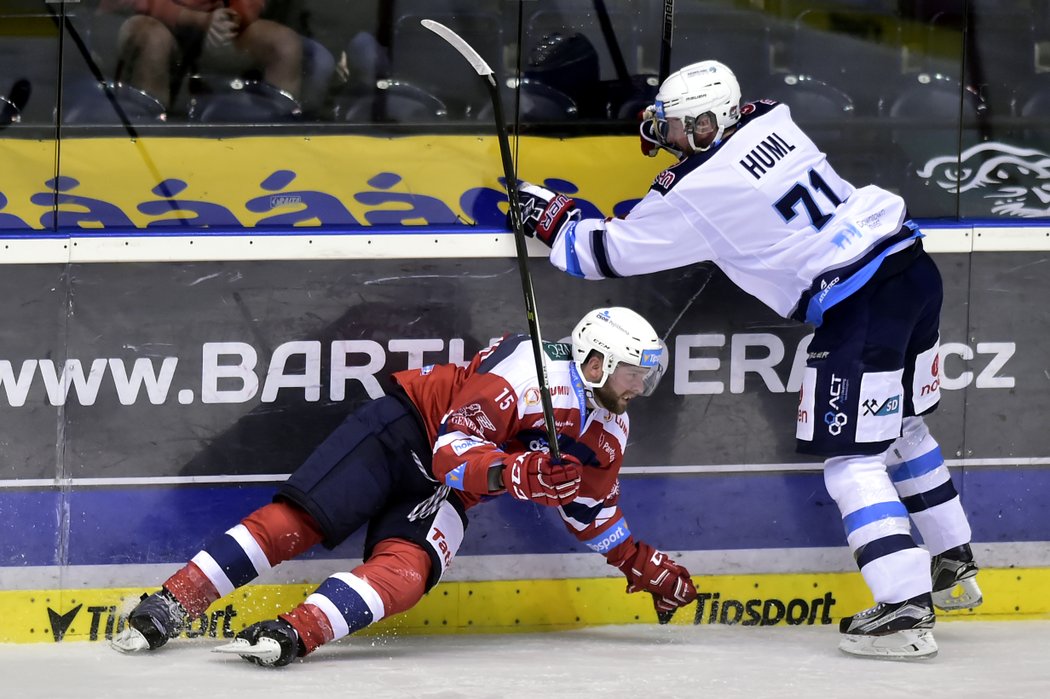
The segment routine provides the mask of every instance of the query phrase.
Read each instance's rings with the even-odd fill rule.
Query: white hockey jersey
[[[765,100],[743,105],[735,133],[707,151],[693,154],[658,174],[649,192],[624,219],[587,219],[570,226],[555,240],[550,257],[553,264],[573,275],[591,279],[640,275],[706,261],[714,262],[736,284],[781,315],[819,325],[824,311],[864,284],[886,256],[910,245],[920,234],[912,227],[902,228],[906,215],[903,199],[874,185],[856,189],[833,170],[825,156],[792,120],[788,106]]]

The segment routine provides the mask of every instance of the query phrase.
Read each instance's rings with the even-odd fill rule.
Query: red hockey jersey
[[[507,463],[522,452],[549,449],[531,340],[525,335],[512,335],[480,351],[465,368],[450,363],[397,372],[393,376],[419,410],[434,448],[432,466],[434,478],[456,490],[467,507],[473,507],[488,495],[488,470],[493,465]],[[630,426],[627,415],[615,415],[604,409],[589,407],[584,385],[571,358],[571,346],[565,343],[544,343],[550,392],[561,452],[576,457],[583,465],[580,491],[574,501],[557,509],[569,530],[592,549],[604,555],[631,534],[619,506],[619,472]]]

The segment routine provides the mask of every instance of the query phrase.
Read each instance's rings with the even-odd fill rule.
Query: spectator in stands
[[[104,12],[133,13],[121,26],[118,39],[120,53],[116,76],[118,81],[125,82],[154,96],[168,107],[183,76],[196,70],[202,61],[239,71],[252,68],[261,70],[263,79],[298,100],[301,92],[303,52],[302,39],[296,31],[275,21],[261,17],[266,5],[264,0],[104,0],[99,8]]]

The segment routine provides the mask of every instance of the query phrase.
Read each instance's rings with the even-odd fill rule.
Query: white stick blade
[[[422,19],[421,25],[439,35],[455,48],[471,65],[479,75],[483,77],[490,75],[494,72],[480,55],[459,35],[441,23],[428,19]]]

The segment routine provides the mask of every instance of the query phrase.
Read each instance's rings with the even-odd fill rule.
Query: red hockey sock
[[[407,610],[419,602],[425,592],[426,583],[431,567],[430,556],[418,545],[403,539],[392,538],[381,541],[375,546],[370,558],[351,572],[366,581],[377,593],[383,601],[385,616],[389,617]]]
[[[195,618],[203,614],[208,607],[215,601],[219,599],[220,595],[212,583],[195,563],[190,562],[166,580],[163,585],[187,611],[189,618]]]
[[[304,510],[285,501],[269,504],[255,511],[241,522],[258,544],[272,566],[295,557],[321,541],[323,537],[315,520]],[[169,578],[164,585],[187,611],[190,617],[196,617],[204,613],[207,608],[220,597],[218,590],[201,569],[191,561]]]
[[[312,652],[318,647],[334,638],[334,632],[326,616],[315,606],[304,602],[288,613],[280,614],[279,617],[289,622],[297,631],[304,650],[304,655]]]
[[[290,559],[304,552],[322,540],[323,536],[317,523],[311,515],[299,507],[286,502],[281,501],[266,505],[245,518],[242,522],[265,554],[271,566]]]

